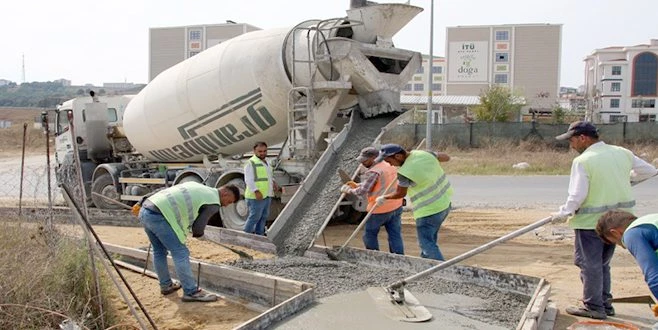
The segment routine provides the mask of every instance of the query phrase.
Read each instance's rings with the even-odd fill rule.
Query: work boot
[[[570,306],[565,309],[566,313],[571,315],[591,318],[600,320],[608,318],[607,317],[606,312],[597,311],[590,309],[585,306]]]
[[[615,311],[613,306],[610,306],[605,308],[605,312],[607,316],[613,316],[615,315]]]
[[[164,288],[161,288],[161,294],[164,295],[168,295],[172,293],[173,293],[181,288],[181,284],[179,282],[173,281],[172,282],[168,287]]]
[[[184,302],[212,302],[217,301],[218,297],[214,294],[209,293],[199,288],[199,289],[190,295],[186,294],[183,295],[182,300]]]

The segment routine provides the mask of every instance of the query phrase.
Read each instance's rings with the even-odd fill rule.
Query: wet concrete
[[[291,318],[274,326],[274,329],[301,329],[308,328],[311,324],[313,329],[412,329],[416,330],[427,329],[452,329],[456,330],[465,329],[508,329],[508,327],[497,325],[482,321],[472,317],[473,312],[486,308],[487,301],[481,298],[477,298],[456,294],[414,294],[418,299],[432,314],[433,318],[427,322],[409,323],[395,320],[385,315],[373,301],[369,294],[363,291],[339,294],[321,299],[316,304]]]
[[[340,294],[361,292],[368,296],[364,290],[370,287],[385,286],[393,282],[413,274],[413,272],[401,269],[391,269],[344,262],[312,259],[300,257],[287,257],[264,260],[244,261],[237,261],[231,264],[241,268],[301,281],[312,283],[316,286],[316,297],[321,299]],[[407,289],[420,299],[424,294],[428,294],[430,305],[434,304],[437,308],[437,313],[450,313],[455,322],[461,322],[463,316],[475,323],[480,322],[503,328],[515,328],[531,298],[527,296],[506,292],[483,286],[468,283],[451,281],[434,276],[407,285]],[[479,301],[471,307],[449,308],[457,305],[444,305],[445,297],[460,297],[454,302],[461,303]],[[347,302],[342,304],[345,310],[360,309],[362,304],[355,302]],[[441,296],[436,299],[435,295]]]
[[[286,228],[281,231],[274,243],[277,247],[277,254],[281,256],[288,255],[301,256],[310,245],[331,210],[340,197],[339,189],[342,184],[339,177],[336,173],[339,167],[349,173],[353,173],[359,164],[356,159],[361,149],[371,145],[383,127],[395,118],[391,115],[364,120],[357,115],[352,121],[352,126],[345,141],[334,156],[325,167],[326,174],[321,174],[316,183],[310,187],[305,187],[309,193],[286,223]]]

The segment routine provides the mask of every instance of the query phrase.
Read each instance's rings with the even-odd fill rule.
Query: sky
[[[68,79],[75,85],[93,84],[100,85],[104,82],[121,82],[146,83],[148,79],[148,28],[157,27],[223,23],[227,20],[251,24],[264,29],[286,27],[291,27],[304,20],[343,17],[350,1],[346,0],[111,0],[87,1],[77,0],[45,1],[41,0],[4,0],[0,15],[0,78],[22,83],[22,65],[24,56],[26,82]],[[561,86],[578,87],[584,80],[584,58],[598,48],[647,44],[651,38],[658,39],[657,0],[634,0],[622,1],[602,0],[467,0],[434,0],[433,55],[444,56],[446,27],[477,25],[542,23],[563,24],[560,81]],[[431,0],[409,0],[410,4],[426,9],[392,38],[397,47],[429,54],[430,10]],[[389,2],[405,3],[407,0],[390,0]]]

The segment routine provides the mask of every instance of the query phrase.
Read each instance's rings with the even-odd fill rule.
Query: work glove
[[[655,317],[658,317],[658,304],[654,304],[651,308]]]
[[[384,196],[380,196],[376,198],[376,206],[380,206],[382,205],[386,202],[386,198]]]
[[[567,213],[557,212],[553,212],[555,213],[551,213],[551,219],[552,223],[565,223],[569,217],[571,215]]]
[[[352,189],[351,188],[349,185],[345,184],[341,186],[340,191],[340,192],[345,194],[350,193],[348,192]]]
[[[344,184],[348,186],[351,188],[353,188],[353,189],[358,187],[358,184],[355,182],[353,181],[349,181]]]
[[[138,216],[141,209],[141,204],[139,203],[137,203],[132,206],[131,212],[134,216]]]

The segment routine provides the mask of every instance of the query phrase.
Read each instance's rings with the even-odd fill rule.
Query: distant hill
[[[135,88],[127,90],[116,90],[99,87],[81,86],[64,86],[59,82],[33,82],[31,83],[25,83],[18,85],[14,83],[0,87],[0,107],[14,107],[53,108],[65,101],[75,97],[88,95],[90,90],[94,90],[98,95],[131,94],[137,94],[145,85],[139,85]]]

